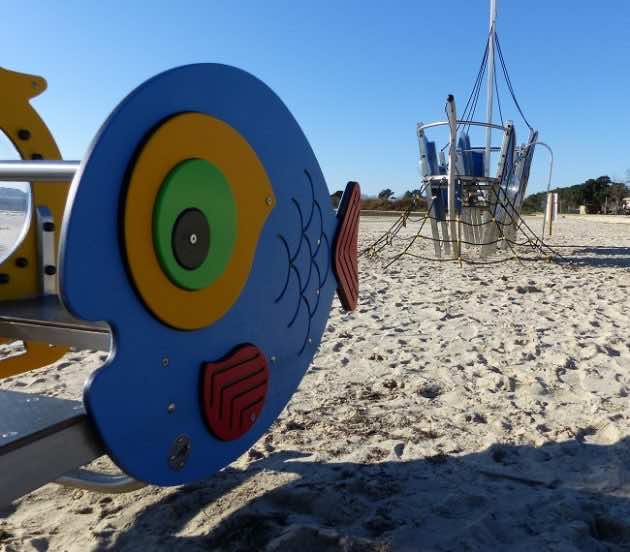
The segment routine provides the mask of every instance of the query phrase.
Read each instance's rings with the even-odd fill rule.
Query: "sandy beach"
[[[16,241],[19,237],[24,225],[26,221],[26,215],[24,212],[16,211],[7,211],[0,209],[0,262],[4,257],[10,253],[9,249]]]
[[[407,256],[385,270],[383,261],[403,247],[397,241],[377,259],[360,258],[361,302],[356,313],[343,313],[336,300],[315,362],[280,418],[250,452],[206,482],[174,488],[146,487],[130,494],[109,496],[49,484],[0,511],[0,552],[122,550],[329,551],[503,550],[630,551],[630,224],[630,217],[598,217],[560,217],[550,241],[571,262],[509,262],[480,267],[420,260]],[[80,399],[84,378],[107,358],[102,352],[72,352],[52,366],[1,381],[0,388]],[[393,223],[391,218],[370,217],[361,219],[360,248],[365,247]],[[541,217],[528,217],[533,229],[540,229]],[[103,458],[94,464],[102,469],[115,469]],[[412,235],[412,224],[400,236]]]

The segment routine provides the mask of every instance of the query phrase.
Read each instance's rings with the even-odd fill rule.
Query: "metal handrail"
[[[485,127],[494,129],[499,130],[508,131],[507,127],[500,125],[492,124],[478,121],[456,120],[457,125],[464,125]],[[450,123],[447,121],[438,121],[431,123],[418,125],[418,130],[424,130],[430,128],[441,126],[445,126]]]
[[[36,160],[21,161],[20,160],[2,160],[0,163],[0,181],[17,182],[45,181],[60,182],[65,182],[72,180],[80,165],[79,161]]]

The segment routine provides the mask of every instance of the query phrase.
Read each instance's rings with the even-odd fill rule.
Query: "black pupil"
[[[195,208],[191,208],[183,211],[178,217],[173,227],[172,238],[172,248],[176,260],[184,269],[193,270],[199,267],[205,260],[208,254],[210,242],[210,230],[208,222],[203,212]]]

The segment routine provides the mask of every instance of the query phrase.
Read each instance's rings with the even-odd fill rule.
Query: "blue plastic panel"
[[[436,175],[439,174],[438,161],[436,150],[436,145],[434,141],[429,141],[426,143],[427,151],[427,158],[430,169],[432,175]]]
[[[465,175],[472,175],[473,168],[472,163],[472,155],[470,141],[468,134],[462,134],[458,141],[458,149],[463,161]]]
[[[484,152],[478,151],[472,151],[471,154],[471,176],[484,176],[485,167],[484,160],[485,157]]]
[[[320,342],[337,284],[331,268],[331,250],[336,222],[321,169],[300,127],[280,99],[264,83],[242,70],[218,64],[196,64],[173,69],[148,80],[123,100],[100,129],[71,187],[71,212],[65,228],[60,270],[63,301],[74,315],[89,320],[105,320],[112,325],[115,347],[106,365],[93,374],[85,389],[86,407],[112,458],[124,471],[141,480],[160,485],[173,485],[206,478],[244,453],[274,421],[296,389]],[[121,247],[121,207],[125,194],[126,174],[139,147],[153,128],[172,115],[183,112],[203,112],[227,122],[249,142],[267,171],[277,202],[261,233],[249,279],[233,308],[213,326],[193,332],[174,330],[160,323],[145,307],[129,280]],[[270,367],[269,392],[259,420],[244,437],[226,442],[216,439],[205,426],[200,406],[201,363],[220,359],[242,343],[253,343],[264,352]],[[174,441],[182,434],[191,440],[190,455],[181,471],[170,468],[168,458]],[[167,412],[172,402],[176,410]]]

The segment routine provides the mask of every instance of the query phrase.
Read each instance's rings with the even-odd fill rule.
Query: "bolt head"
[[[168,367],[169,363],[169,361],[168,357],[163,357],[161,362],[163,367]]]
[[[167,408],[168,413],[171,414],[175,412],[176,408],[176,407],[175,403],[170,403]]]
[[[189,237],[189,243],[193,245],[197,243],[198,239],[197,235],[193,233]]]
[[[273,200],[271,196],[267,196],[265,201],[267,205],[271,206],[273,202]]]

